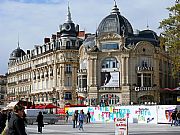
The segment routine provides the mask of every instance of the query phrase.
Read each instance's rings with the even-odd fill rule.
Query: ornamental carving
[[[137,43],[135,48],[137,53],[142,54],[152,55],[154,52],[154,46],[150,43],[146,41],[141,41]]]
[[[108,33],[103,35],[102,34],[99,38],[98,36],[98,40],[102,41],[113,40],[120,40],[121,39],[119,35],[114,33]]]

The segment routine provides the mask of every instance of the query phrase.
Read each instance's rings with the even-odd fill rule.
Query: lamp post
[[[78,106],[78,92],[76,92],[76,96],[77,104]]]

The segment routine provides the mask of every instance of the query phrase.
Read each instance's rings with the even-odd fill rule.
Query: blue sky
[[[18,36],[19,36],[20,47],[26,52],[27,49],[33,49],[35,45],[42,45],[44,37],[51,37],[51,34],[57,33],[60,24],[63,24],[66,19],[68,0],[0,0],[0,45],[1,43],[0,52],[0,74],[5,74],[7,71],[7,67],[8,61],[10,54],[13,50],[17,48]],[[168,12],[166,8],[173,5],[175,0],[116,0],[119,9],[122,15],[128,19],[134,29],[138,29],[141,30],[146,29],[147,23],[148,21],[149,28],[158,33],[162,32],[158,29],[159,23],[161,20],[168,17]],[[84,30],[88,32],[94,33],[99,24],[103,18],[110,14],[112,8],[114,4],[114,0],[69,0],[72,17],[73,22],[80,25],[80,30]]]

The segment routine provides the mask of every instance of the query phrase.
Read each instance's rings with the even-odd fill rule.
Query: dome
[[[140,37],[152,39],[158,40],[158,36],[157,35],[154,31],[150,30],[142,30],[144,31],[140,31],[139,34]]]
[[[111,13],[111,14],[104,18],[99,25],[98,28],[97,33],[98,31],[98,35],[100,35],[104,33],[116,33],[122,36],[134,35],[133,34],[133,30],[131,25],[127,19],[121,15],[117,6],[115,2],[114,8],[113,6]]]
[[[79,25],[76,25],[76,27],[71,18],[71,16],[69,5],[68,7],[67,19],[66,22],[62,25],[60,25],[60,31],[61,37],[69,37],[67,36],[77,37],[79,30]]]
[[[13,51],[10,55],[10,60],[16,59],[16,58],[24,56],[26,54],[22,49],[21,50],[19,46],[18,48]]]

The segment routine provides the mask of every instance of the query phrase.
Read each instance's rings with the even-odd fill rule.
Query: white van
[[[27,120],[27,124],[31,124],[36,123],[37,116],[41,110],[41,112],[42,112],[44,117],[43,122],[49,124],[56,124],[54,123],[58,122],[59,118],[58,115],[54,114],[49,114],[47,110],[45,109],[25,109],[26,118]]]

